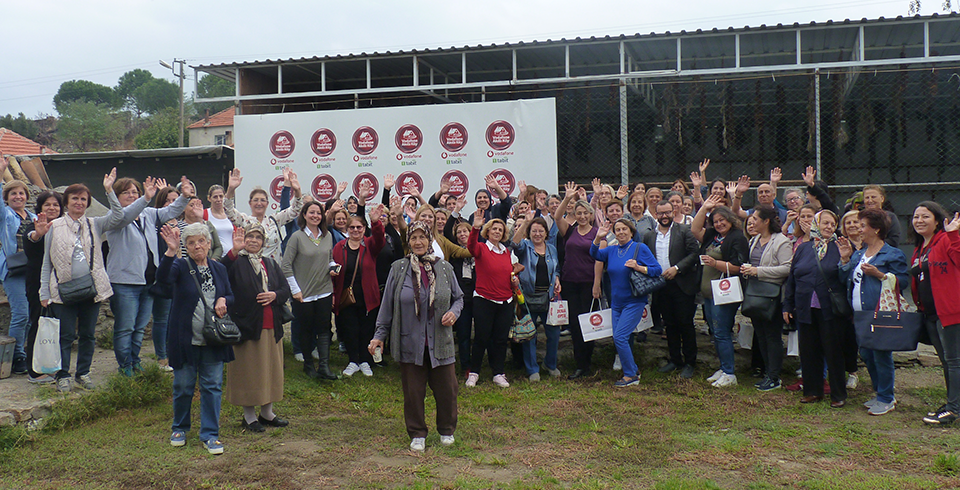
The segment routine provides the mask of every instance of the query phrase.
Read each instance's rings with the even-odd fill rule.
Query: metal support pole
[[[821,115],[820,92],[820,72],[818,68],[815,72],[815,130],[816,152],[816,171],[818,176],[822,176],[821,159]]]
[[[627,108],[627,100],[626,79],[620,79],[619,84],[620,118],[620,148],[621,170],[621,185],[629,185],[629,146],[628,131]]]

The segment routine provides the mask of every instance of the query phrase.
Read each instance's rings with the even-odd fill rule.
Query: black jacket
[[[749,262],[749,243],[742,231],[737,229],[731,229],[728,233],[720,247],[721,256],[721,260],[728,262],[732,265],[738,266]],[[707,249],[713,240],[719,234],[712,228],[705,231],[702,243],[700,247],[700,255],[705,254]]]
[[[253,267],[246,257],[236,257],[231,252],[222,258],[221,262],[227,269],[229,280],[235,300],[232,306],[227,309],[231,318],[237,325],[241,333],[241,341],[254,340],[259,340],[263,327],[263,315],[264,309],[257,301],[256,297],[260,292],[261,280],[254,271]],[[267,272],[267,281],[269,290],[274,292],[278,295],[272,304],[275,342],[281,341],[284,334],[282,323],[282,307],[291,297],[289,286],[279,265],[274,260],[267,257],[263,257]]]
[[[695,295],[699,290],[699,246],[689,226],[675,223],[671,228],[670,233],[669,261],[671,266],[677,266],[678,273],[674,280],[679,288],[686,294]],[[653,230],[648,230],[643,236],[642,241],[653,253],[655,257],[657,253],[656,244],[659,227]]]

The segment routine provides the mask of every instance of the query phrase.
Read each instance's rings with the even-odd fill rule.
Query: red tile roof
[[[11,155],[26,155],[53,154],[58,153],[51,149],[33,141],[17,133],[5,128],[0,128],[0,155],[4,156]]]
[[[195,129],[211,127],[217,127],[234,126],[234,121],[235,109],[231,107],[194,123],[188,126],[188,129]]]

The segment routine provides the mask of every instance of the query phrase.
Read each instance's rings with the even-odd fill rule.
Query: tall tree
[[[112,88],[86,80],[74,80],[63,82],[53,100],[56,110],[62,114],[64,109],[69,103],[79,101],[84,101],[114,109],[118,109],[122,106],[122,102],[120,98]]]
[[[115,113],[110,107],[83,100],[63,104],[60,110],[61,116],[57,130],[58,148],[69,151],[75,150],[80,151],[111,150],[118,149],[123,143],[127,125],[123,118],[129,113]]]
[[[39,132],[39,128],[35,121],[28,119],[21,111],[16,118],[9,114],[0,118],[0,126],[11,130],[19,134],[28,138],[34,139]]]
[[[179,86],[164,79],[155,78],[150,80],[134,90],[133,97],[135,104],[139,111],[148,113],[155,114],[165,109],[179,106]]]
[[[198,81],[197,88],[197,95],[204,98],[233,96],[235,93],[235,83],[213,75],[205,75]],[[233,102],[217,102],[215,103],[207,103],[199,104],[201,111],[209,109],[211,113],[219,112],[233,106]]]
[[[141,149],[176,148],[178,144],[179,118],[178,109],[174,108],[169,108],[153,114],[147,118],[148,125],[136,136],[135,140],[136,148]],[[185,129],[185,142],[187,135]]]
[[[152,73],[143,69],[136,69],[125,73],[119,78],[117,86],[114,89],[117,94],[124,102],[127,107],[134,112],[137,117],[140,117],[144,110],[138,106],[135,96],[135,91],[145,84],[154,79]]]

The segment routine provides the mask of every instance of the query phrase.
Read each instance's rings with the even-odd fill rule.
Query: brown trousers
[[[458,383],[455,370],[455,363],[432,368],[428,349],[425,347],[423,365],[419,366],[411,363],[400,363],[401,380],[404,397],[404,417],[408,435],[412,438],[426,438],[428,431],[426,423],[424,400],[426,396],[426,388],[428,384],[433,392],[436,403],[437,412],[436,419],[437,431],[442,435],[453,435],[457,424],[457,407]]]

